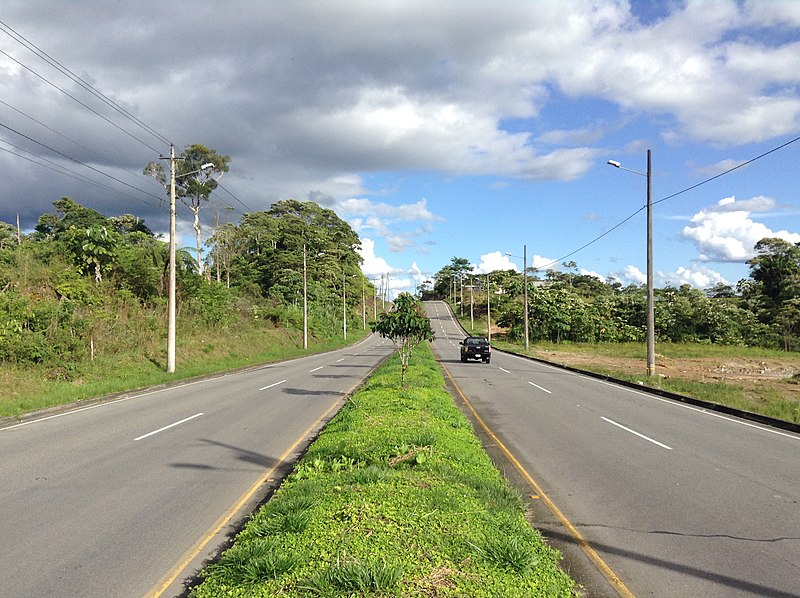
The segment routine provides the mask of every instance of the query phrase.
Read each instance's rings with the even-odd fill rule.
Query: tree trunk
[[[197,260],[198,274],[203,274],[203,268],[201,254],[201,228],[199,218],[200,205],[199,201],[192,201],[191,209],[194,215],[194,223],[193,227],[196,234],[196,244]]]

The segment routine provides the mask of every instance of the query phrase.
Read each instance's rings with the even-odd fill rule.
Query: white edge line
[[[659,446],[668,450],[672,450],[672,447],[668,446],[648,437],[629,428],[605,417],[601,417],[601,419],[630,433]]]
[[[498,368],[498,369],[503,372],[508,374],[511,372],[501,367]]]
[[[663,398],[651,393],[631,388],[611,382],[588,376],[560,368],[556,365],[533,362],[544,367],[558,370],[568,375],[577,376],[594,381],[601,384],[613,387],[617,389],[674,406],[690,410],[726,421],[795,440],[800,440],[800,436],[795,434],[753,423],[741,419],[716,412],[710,409],[692,405],[672,399]],[[521,356],[510,354],[509,355],[531,364],[531,360]]]
[[[133,440],[138,441],[154,435],[161,432],[196,418],[205,414],[201,412],[189,417],[161,428],[153,431],[144,435],[138,437]]]
[[[318,367],[313,369],[308,372],[311,373],[321,370],[324,366],[320,366]]]
[[[285,379],[280,381],[261,388],[260,387],[259,391],[262,391],[276,386],[285,382],[287,381]]]
[[[538,389],[543,391],[547,393],[548,394],[552,394],[552,392],[547,389],[532,382],[528,381],[528,385],[529,384],[537,388]]]
[[[688,404],[672,399],[663,398],[656,395],[634,389],[629,388],[603,380],[595,380],[598,382],[618,389],[662,402],[673,406],[691,410],[699,413],[714,417],[733,423],[778,435],[796,440],[800,440],[800,436],[787,432],[774,429],[715,412],[713,410]]]

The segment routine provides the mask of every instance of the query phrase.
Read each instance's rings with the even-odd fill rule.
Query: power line
[[[800,135],[755,157],[741,163],[720,173],[672,194],[652,202],[653,205],[661,203],[699,187],[752,163],[780,150],[796,142],[800,141]],[[627,222],[647,207],[643,206],[609,229],[591,240],[579,248],[567,254],[562,257],[552,261],[537,269],[545,269],[560,262],[565,259],[572,256],[595,243],[609,234]]]
[[[161,201],[161,199],[151,193],[128,183],[101,170],[80,161],[41,142],[36,140],[29,136],[11,127],[0,122],[0,127],[8,130],[33,143],[67,159],[93,171],[98,173],[119,183],[146,195],[153,197]]]
[[[694,189],[743,167],[782,149],[800,140],[800,135],[749,160],[743,162],[733,167],[694,185],[653,202],[654,205],[664,202],[670,199]]]
[[[0,99],[0,104],[4,105],[22,116],[30,120],[58,136],[83,149],[103,161],[107,157],[85,145],[53,128],[20,109]],[[134,177],[138,178],[143,177],[142,173],[136,173],[126,169],[122,169],[124,170]]]
[[[2,54],[49,85],[53,87],[71,99],[125,134],[156,153],[160,153],[157,149],[115,123],[72,95],[31,68],[19,61],[3,50],[0,50],[0,54]]]
[[[254,211],[250,207],[243,203],[242,201],[226,188],[222,186],[218,181],[217,183],[217,187],[221,189],[227,193],[230,196],[247,210],[251,212]]]
[[[0,20],[0,29],[20,44],[76,83],[91,94],[163,143],[169,145],[170,141],[163,135],[145,123],[73,72],[4,22]],[[40,76],[45,81],[50,82]],[[18,64],[23,65],[15,60]]]
[[[107,191],[116,192],[111,188],[81,175],[68,170],[54,162],[43,157],[31,153],[26,150],[7,141],[0,139],[0,142],[7,144],[11,147],[30,154],[38,159],[32,158],[8,149],[0,147],[0,150],[63,175],[80,181],[85,183],[94,185]]]

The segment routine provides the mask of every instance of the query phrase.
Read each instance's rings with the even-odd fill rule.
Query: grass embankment
[[[405,389],[400,387],[400,366],[397,354],[381,367],[335,416],[270,501],[254,514],[232,547],[203,572],[204,582],[192,591],[195,598],[231,596],[470,596],[474,597],[573,596],[573,582],[558,566],[560,557],[526,521],[520,496],[500,477],[468,423],[445,390],[443,378],[427,345],[421,345],[413,355]]]
[[[788,375],[782,378],[760,379],[733,373],[727,377],[723,372],[728,363],[749,362],[758,367],[762,362],[780,364],[800,371],[800,355],[765,348],[685,343],[657,343],[657,377],[646,376],[646,347],[644,343],[559,343],[537,342],[530,343],[527,355],[547,361],[576,368],[713,403],[800,424],[800,392],[798,376]],[[526,355],[523,342],[511,342],[502,334],[496,334],[493,330],[492,343],[496,348]],[[485,335],[487,328],[485,319],[475,319],[472,334]],[[471,323],[469,316],[458,318],[466,330],[470,331]]]
[[[176,349],[176,373],[166,373],[166,337],[158,334],[148,334],[131,325],[114,337],[97,343],[98,351],[94,359],[62,366],[24,366],[5,364],[0,370],[0,416],[19,416],[28,412],[119,392],[161,384],[243,367],[278,361],[341,347],[361,339],[368,333],[361,329],[349,330],[347,343],[340,336],[332,339],[309,338],[309,350],[302,349],[302,331],[274,326],[266,322],[253,321],[226,328],[192,327],[178,328]]]

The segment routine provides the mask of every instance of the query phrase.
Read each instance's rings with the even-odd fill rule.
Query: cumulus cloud
[[[345,215],[372,215],[404,222],[417,221],[439,221],[443,218],[432,213],[427,206],[427,199],[424,198],[413,204],[399,204],[377,203],[365,198],[349,198],[337,204],[338,210]]]
[[[121,117],[117,120],[146,142],[140,144],[45,84],[48,78],[95,106],[95,100],[8,38],[2,50],[43,72],[43,80],[5,56],[0,57],[0,98],[64,134],[59,138],[8,106],[0,107],[0,119],[146,192],[101,179],[112,191],[43,170],[6,155],[0,156],[7,198],[27,198],[20,206],[0,201],[0,220],[13,221],[17,210],[29,228],[63,194],[110,215],[124,212],[139,198],[135,212],[156,229],[166,219],[162,189],[141,178],[141,166],[166,151],[165,137],[181,146],[198,140],[232,157],[232,169],[223,182],[241,203],[219,194],[236,208],[256,212],[285,197],[305,197],[337,211],[362,232],[386,240],[392,252],[425,251],[440,220],[425,200],[396,202],[396,188],[369,188],[384,173],[423,172],[445,177],[482,176],[501,178],[495,188],[521,181],[572,181],[584,176],[605,154],[610,135],[638,122],[658,123],[646,133],[638,129],[640,150],[660,133],[669,140],[733,147],[797,133],[800,127],[800,43],[795,39],[800,20],[800,2],[715,0],[669,3],[656,19],[642,20],[636,3],[613,0],[506,1],[444,2],[255,2],[230,0],[223,12],[210,0],[195,0],[190,11],[179,5],[148,0],[130,3],[5,0],[2,17],[152,128],[156,136]],[[761,210],[755,197],[750,205],[718,206],[698,212],[682,235],[696,244],[706,260],[740,261],[749,257],[754,242],[773,232],[750,217]],[[715,174],[736,163],[723,160],[707,168]],[[78,170],[76,164],[51,155],[57,163]],[[568,117],[591,106],[574,125]],[[210,209],[203,217],[209,231],[213,216]],[[107,105],[96,104],[102,115],[111,113]]]
[[[607,278],[603,275],[595,271],[592,271],[581,268],[579,271],[581,275],[587,276],[591,276],[596,278],[603,282],[607,282]]]
[[[521,270],[515,263],[511,257],[499,251],[494,251],[481,256],[479,264],[472,264],[472,269],[474,273],[481,274],[485,274],[500,270],[512,270],[518,272]]]
[[[758,197],[743,201],[737,201],[733,196],[721,200],[714,206],[700,211],[690,219],[690,225],[683,228],[682,237],[694,243],[700,253],[699,257],[700,261],[735,262],[743,262],[755,256],[753,249],[757,242],[766,237],[778,237],[793,243],[800,242],[800,234],[785,230],[773,231],[764,224],[750,218],[752,211],[762,211],[773,208],[775,204],[774,200],[764,197]]]
[[[659,287],[667,285],[677,287],[687,284],[694,287],[703,289],[711,287],[717,284],[731,284],[721,274],[704,266],[695,264],[688,268],[682,266],[670,273],[659,272],[657,277]]]
[[[647,280],[646,274],[642,272],[637,266],[629,265],[619,272],[615,272],[610,275],[610,278],[614,278],[624,285],[634,284],[635,285],[641,285],[646,284]]]
[[[392,267],[388,263],[385,259],[375,255],[375,241],[367,237],[361,237],[361,248],[357,250],[363,259],[361,266],[362,273],[368,278],[373,279],[391,273],[398,273],[403,271]]]

